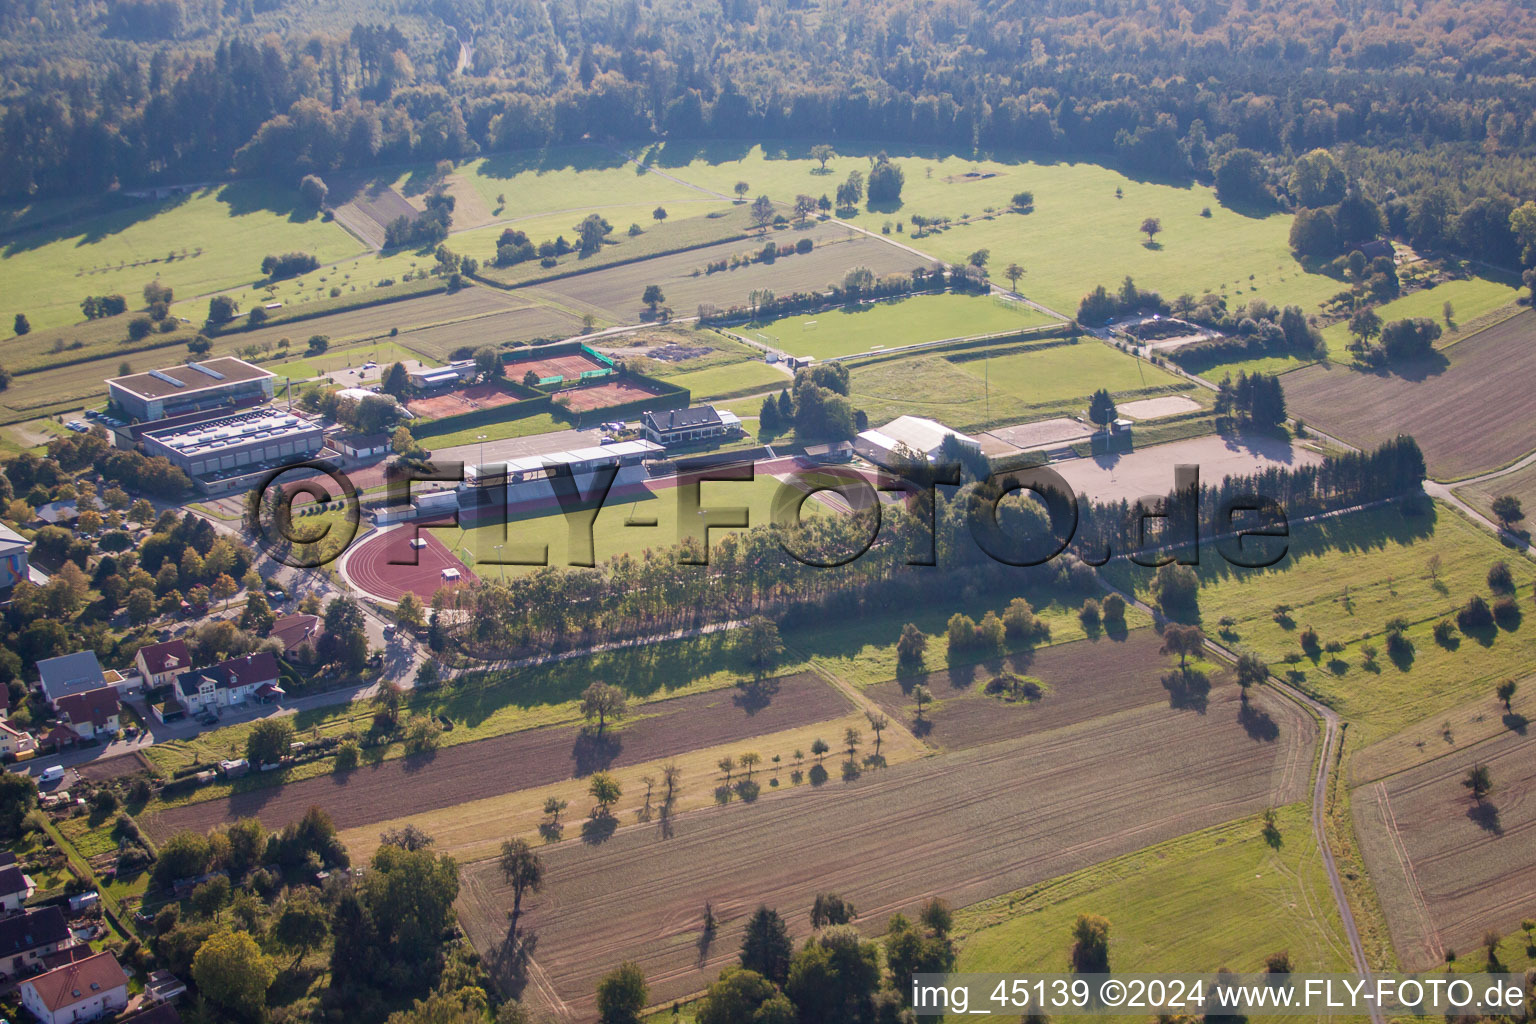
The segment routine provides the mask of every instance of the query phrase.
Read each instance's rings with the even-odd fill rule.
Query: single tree
[[[31,329],[30,323],[26,315],[21,313],[16,313],[14,319],[14,334],[18,336],[24,335],[29,333]]]
[[[921,722],[923,719],[923,710],[925,703],[931,702],[933,698],[931,691],[924,684],[917,684],[912,691],[912,696],[916,704],[917,710],[917,721]]]
[[[661,303],[665,301],[665,297],[661,287],[657,284],[650,284],[643,289],[642,300],[649,308],[653,316]]]
[[[1148,238],[1148,245],[1152,244],[1156,235],[1163,229],[1159,218],[1149,217],[1143,220],[1139,228],[1140,232],[1146,234]]]
[[[744,968],[754,971],[773,982],[781,984],[787,979],[793,948],[785,923],[776,911],[761,905],[747,923],[740,954],[740,962]]]
[[[598,723],[597,735],[601,737],[608,718],[621,719],[626,715],[628,710],[627,699],[623,691],[616,687],[606,683],[594,682],[581,695],[581,710],[588,723],[595,717]]]
[[[1100,388],[1094,392],[1090,399],[1089,412],[1089,417],[1091,421],[1101,428],[1107,429],[1115,420],[1117,416],[1117,410],[1116,405],[1112,397],[1106,389]]]
[[[1357,341],[1358,347],[1362,348],[1372,340],[1381,334],[1383,325],[1380,317],[1373,308],[1365,307],[1354,313],[1348,323],[1348,331]]]
[[[296,968],[308,953],[322,944],[329,930],[329,912],[320,899],[316,890],[307,886],[297,886],[287,889],[272,925],[271,936],[280,945],[296,954],[290,970]]]
[[[652,218],[659,223],[664,221],[668,217],[668,213],[664,207],[659,206],[653,210]]]
[[[1011,290],[1017,293],[1017,285],[1019,280],[1026,272],[1024,268],[1016,262],[1012,262],[1007,265],[1004,270],[1004,276],[1009,280]]]
[[[498,865],[512,890],[514,899],[511,914],[511,929],[515,934],[522,900],[525,893],[537,893],[542,886],[544,877],[544,868],[538,856],[523,838],[513,838],[502,843]]]
[[[845,728],[844,740],[848,753],[850,762],[855,759],[858,747],[861,742],[862,738],[860,731],[852,727]]]
[[[816,758],[819,765],[825,754],[829,752],[830,748],[825,740],[818,737],[812,743],[810,748],[811,752]]]
[[[750,780],[756,766],[761,763],[761,756],[756,752],[750,751],[739,755],[738,762],[741,768],[746,771],[747,779]]]
[[[827,173],[826,163],[836,155],[832,145],[823,143],[812,146],[809,152],[811,157],[819,162],[818,173]]]
[[[774,217],[774,209],[772,201],[767,195],[761,195],[751,204],[750,215],[757,227],[765,229]]]
[[[725,784],[729,786],[732,774],[736,767],[736,762],[734,757],[730,755],[726,755],[717,762],[717,766],[725,775]]]
[[[876,744],[874,753],[875,757],[879,757],[883,731],[889,726],[889,718],[880,712],[866,711],[866,718],[876,738]]]
[[[595,816],[609,816],[611,807],[620,799],[622,792],[620,785],[612,775],[604,770],[593,774],[590,780],[589,793],[597,803]]]
[[[1245,653],[1239,656],[1236,666],[1236,679],[1241,690],[1241,699],[1246,702],[1249,687],[1263,683],[1268,675],[1268,669],[1264,662],[1256,655],[1249,653]]]
[[[1518,497],[1506,494],[1496,497],[1491,504],[1491,509],[1494,514],[1506,528],[1510,528],[1515,523],[1524,518],[1522,503]]]
[[[1199,655],[1204,647],[1204,636],[1198,626],[1169,623],[1164,630],[1164,641],[1161,648],[1161,653],[1179,655],[1181,671],[1187,667],[1187,658],[1192,655]]]
[[[241,1020],[254,1021],[264,1018],[266,993],[278,973],[272,959],[264,954],[249,932],[225,930],[211,935],[198,949],[192,961],[191,973],[200,995],[232,1017]]]
[[[542,811],[550,817],[549,825],[553,828],[558,828],[560,815],[568,808],[568,802],[555,796],[546,797]]]
[[[733,187],[733,190],[737,197],[737,201],[743,201],[750,188],[749,184],[744,181],[737,181]]]
[[[648,999],[648,988],[640,965],[627,960],[601,979],[596,989],[596,1006],[600,1024],[638,1024]]]
[[[903,628],[897,643],[898,660],[904,664],[921,664],[925,653],[927,644],[927,635],[913,623],[908,622]]]
[[[1475,801],[1480,804],[1493,789],[1490,772],[1486,765],[1478,764],[1468,769],[1461,785],[1469,790]]]
[[[1507,713],[1512,711],[1511,701],[1518,688],[1516,680],[1507,680],[1500,683],[1496,688],[1496,696],[1504,705]]]
[[[1108,945],[1110,922],[1106,919],[1096,915],[1079,914],[1073,928],[1073,942],[1069,952],[1069,965],[1075,974],[1109,973]]]

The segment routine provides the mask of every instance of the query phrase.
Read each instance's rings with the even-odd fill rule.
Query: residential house
[[[17,728],[8,720],[0,719],[0,755],[15,755],[28,751],[35,750],[37,745],[35,738],[29,733]]]
[[[36,508],[34,514],[35,519],[48,525],[65,526],[78,520],[79,514],[76,500],[70,499],[47,503]]]
[[[155,1001],[163,1004],[187,992],[187,985],[169,971],[158,970],[149,973],[145,982],[145,999]],[[125,1019],[118,1024],[126,1024],[130,1020],[137,1024],[150,1024],[147,1014]],[[172,1022],[179,1021],[174,1010],[170,1010]]]
[[[112,686],[104,686],[84,693],[72,694],[60,698],[55,705],[60,717],[80,739],[89,740],[101,735],[115,734],[119,729],[119,720],[121,705],[117,689]]]
[[[57,701],[64,696],[82,693],[102,687],[106,684],[105,676],[94,652],[87,650],[42,660],[37,663],[40,685],[43,695],[51,706],[57,707]]]
[[[28,562],[30,542],[8,527],[0,523],[0,590],[6,590],[29,577],[29,567]]]
[[[105,951],[23,981],[19,987],[22,1004],[44,1024],[70,1024],[74,1022],[94,1020],[123,1010],[128,1004],[128,978],[112,952]]]
[[[31,897],[36,889],[34,881],[22,871],[19,865],[14,862],[0,866],[0,912],[15,912],[21,910],[25,901]]]
[[[176,679],[176,698],[191,713],[211,711],[264,697],[277,688],[279,676],[277,659],[271,650],[232,659],[212,667],[183,673]]]
[[[323,631],[323,622],[317,615],[298,613],[283,616],[275,620],[268,637],[283,644],[285,656],[291,661],[293,657],[307,650],[312,651]]]
[[[140,648],[135,656],[135,664],[146,688],[155,688],[172,683],[178,676],[192,669],[192,661],[184,639],[178,638]]]
[[[383,433],[363,434],[348,432],[336,432],[326,436],[327,445],[353,459],[368,459],[388,454],[391,449],[391,436]]]
[[[43,962],[44,958],[75,942],[62,911],[58,906],[49,906],[0,919],[0,974],[9,980]]]

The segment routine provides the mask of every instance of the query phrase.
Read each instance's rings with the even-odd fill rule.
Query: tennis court
[[[438,419],[475,410],[510,405],[519,401],[519,397],[495,383],[482,383],[447,390],[426,396],[409,399],[405,406],[413,415],[423,419]]]

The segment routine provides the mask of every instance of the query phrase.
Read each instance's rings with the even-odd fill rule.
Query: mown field
[[[782,370],[759,360],[717,366],[668,376],[668,383],[688,388],[695,404],[724,397],[765,392],[777,392],[789,387],[793,379]]]
[[[903,414],[927,416],[959,430],[1085,413],[1089,396],[1100,386],[1119,396],[1145,397],[1155,392],[1185,390],[1192,385],[1160,369],[1089,337],[1072,344],[1053,341],[972,349],[953,355],[935,353],[853,364],[849,394],[855,406],[867,410],[872,424],[881,424]]]
[[[735,327],[735,332],[790,354],[823,359],[834,356],[851,355],[914,344],[1044,326],[1056,322],[1022,303],[985,296],[946,294],[926,295],[863,304]]]
[[[1132,709],[1070,727],[878,770],[866,770],[857,781],[763,797],[753,807],[725,807],[680,816],[669,840],[647,825],[621,828],[601,845],[566,843],[545,850],[546,888],[525,912],[527,928],[538,934],[537,967],[559,998],[580,1014],[590,1010],[595,980],[618,960],[635,958],[645,971],[652,1001],[662,1003],[697,990],[737,954],[744,921],[761,902],[778,909],[798,937],[808,933],[807,914],[815,891],[837,891],[859,908],[859,927],[877,934],[895,910],[911,911],[931,893],[960,907],[1276,804],[1292,803],[1305,791],[1314,728],[1295,707],[1265,695],[1255,699],[1281,724],[1277,741],[1256,741],[1227,718],[1158,706]],[[491,953],[505,936],[509,896],[495,862],[482,862],[465,870],[464,927],[482,953]],[[712,939],[701,938],[702,911],[707,900],[720,923]]]
[[[1221,207],[1211,189],[1200,184],[1183,187],[1138,181],[1109,168],[1090,163],[977,160],[902,153],[900,146],[856,147],[828,163],[829,174],[819,175],[805,145],[766,157],[762,148],[734,143],[697,143],[667,142],[650,152],[657,166],[682,179],[727,194],[738,179],[749,182],[751,196],[763,193],[787,203],[798,193],[832,194],[853,168],[868,173],[868,156],[883,147],[902,168],[906,178],[899,207],[872,210],[863,205],[853,221],[876,232],[890,222],[894,237],[950,262],[964,262],[976,249],[990,250],[989,270],[1001,282],[1001,268],[1016,261],[1028,271],[1018,290],[1069,316],[1082,296],[1100,282],[1113,287],[1126,275],[1164,295],[1218,293],[1235,306],[1257,296],[1278,305],[1297,303],[1310,311],[1342,287],[1336,280],[1304,270],[1288,249],[1291,216],[1278,213],[1262,216]],[[914,215],[970,220],[939,233],[915,239],[910,219]],[[1137,228],[1146,217],[1159,217],[1164,229],[1150,248]],[[1012,196],[1025,190],[1034,192],[1034,213],[1010,213]]]
[[[1457,632],[1451,647],[1436,642],[1431,629],[1477,594],[1493,602],[1486,576],[1494,561],[1508,560],[1519,593],[1527,596],[1536,577],[1536,566],[1507,552],[1496,539],[1444,506],[1434,505],[1427,514],[1406,518],[1396,505],[1291,528],[1289,552],[1273,569],[1234,568],[1207,548],[1200,566],[1199,618],[1206,632],[1231,646],[1260,654],[1276,673],[1331,705],[1350,721],[1350,738],[1367,744],[1475,698],[1489,696],[1499,681],[1528,674],[1536,638],[1529,621],[1467,635]],[[1105,568],[1110,579],[1145,596],[1153,572],[1116,560]],[[1384,644],[1387,622],[1399,616],[1407,621],[1412,654],[1394,659]],[[1304,653],[1299,637],[1309,626],[1319,633],[1319,643],[1342,642],[1343,651]],[[1362,647],[1376,648],[1375,662],[1367,664]],[[1218,624],[1225,616],[1236,620],[1229,628]],[[1274,610],[1283,605],[1290,609],[1283,617]]]
[[[1490,928],[1506,935],[1531,916],[1536,903],[1536,807],[1530,796],[1536,783],[1536,741],[1522,726],[1354,791],[1351,796],[1356,832],[1380,896],[1393,943],[1406,970],[1428,970],[1444,962],[1450,952],[1475,949]],[[1461,782],[1473,764],[1487,767],[1495,787],[1481,803],[1472,799]]]
[[[667,304],[679,315],[693,315],[701,302],[721,308],[747,304],[752,291],[766,289],[778,294],[821,289],[842,281],[849,270],[865,266],[877,275],[908,271],[923,262],[901,249],[836,224],[814,222],[802,228],[792,227],[733,241],[544,282],[532,290],[535,295],[548,295],[574,309],[619,322],[640,321],[642,291],[650,284],[660,284]],[[768,240],[790,245],[802,237],[810,237],[816,247],[810,252],[712,273],[703,272],[709,262],[760,252]]]
[[[1417,363],[1369,373],[1340,363],[1314,365],[1286,376],[1285,391],[1289,413],[1354,445],[1373,445],[1402,433],[1412,434],[1424,451],[1430,474],[1438,480],[1455,480],[1504,466],[1536,448],[1536,420],[1531,389],[1525,385],[1536,369],[1536,312],[1528,311],[1483,330]]]
[[[961,972],[1029,973],[1063,971],[1077,914],[1096,914],[1110,919],[1109,963],[1115,972],[1214,972],[1223,967],[1242,972],[1262,972],[1267,955],[1287,950],[1297,971],[1340,972],[1351,969],[1350,954],[1303,803],[1277,808],[1278,846],[1265,838],[1262,816],[1248,817],[1165,842],[1110,861],[960,910],[954,920]]]
[[[1492,511],[1492,503],[1495,498],[1506,495],[1513,496],[1520,500],[1527,518],[1512,524],[1514,531],[1529,531],[1533,525],[1532,517],[1536,517],[1536,463],[1501,476],[1478,483],[1468,483],[1455,489],[1456,495],[1492,520],[1498,522]]]
[[[297,190],[266,182],[240,182],[211,187],[188,196],[160,201],[146,200],[63,227],[44,228],[12,239],[0,251],[0,303],[6,310],[26,313],[35,329],[75,323],[83,319],[79,302],[88,295],[123,294],[133,308],[143,307],[142,287],[156,278],[173,287],[179,299],[187,299],[261,277],[260,262],[267,253],[305,251],[328,263],[358,253],[363,246],[337,225],[296,207]]]

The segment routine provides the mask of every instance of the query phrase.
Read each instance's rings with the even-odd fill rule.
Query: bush
[[[1079,618],[1085,630],[1093,632],[1100,628],[1102,615],[1099,603],[1091,598],[1085,601],[1079,612]]]
[[[1124,622],[1126,603],[1120,595],[1111,593],[1103,600],[1101,608],[1104,622],[1108,625],[1120,624]]]
[[[1512,594],[1515,590],[1515,585],[1512,573],[1508,564],[1501,560],[1495,562],[1490,568],[1487,575],[1487,581],[1490,589],[1497,593]]]
[[[1506,629],[1513,629],[1518,625],[1521,617],[1516,600],[1511,596],[1500,597],[1494,604],[1492,611],[1493,617],[1500,626]]]
[[[1436,642],[1442,646],[1447,647],[1452,646],[1456,638],[1456,629],[1453,623],[1448,619],[1441,619],[1433,628],[1433,635]]]
[[[809,253],[813,247],[813,242],[811,238],[807,237],[802,237],[796,241],[794,248],[796,253],[801,254]]]

